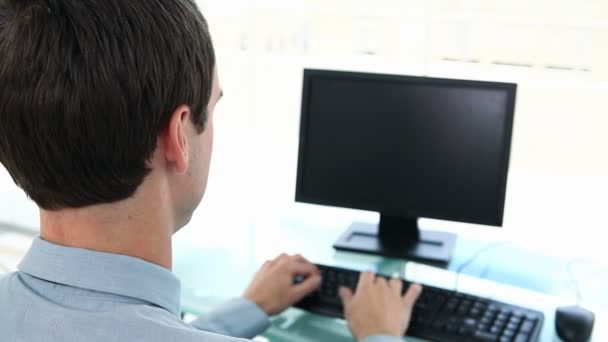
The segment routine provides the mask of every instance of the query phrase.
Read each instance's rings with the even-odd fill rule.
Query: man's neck
[[[172,258],[171,237],[174,230],[174,223],[169,218],[167,208],[158,207],[160,202],[153,203],[154,207],[143,205],[138,205],[135,199],[77,209],[67,209],[56,211],[40,210],[41,239],[60,245],[81,248],[97,251],[132,256],[153,263],[170,270],[172,266]]]

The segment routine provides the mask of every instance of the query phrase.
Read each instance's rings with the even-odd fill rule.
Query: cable
[[[592,267],[595,271],[593,276],[599,277],[604,274],[608,273],[608,269],[605,268],[605,265],[600,265],[595,262],[587,260],[583,258],[573,258],[567,262],[565,267],[571,284],[574,289],[576,297],[576,304],[581,306],[583,299],[583,292],[580,286],[580,283],[574,271],[573,266],[576,263],[583,263],[587,266]]]
[[[574,288],[576,296],[576,305],[580,305],[582,301],[582,294],[580,288],[579,282],[574,274],[572,267],[572,265],[576,262],[584,261],[584,260],[579,258],[579,259],[570,259],[566,265],[567,272],[570,279],[570,281]]]
[[[456,269],[456,274],[454,284],[454,291],[458,290],[460,276],[464,269],[476,260],[480,256],[484,253],[490,250],[506,245],[510,244],[512,243],[503,241],[489,244],[481,248],[475,252],[472,256],[459,266],[457,270]]]

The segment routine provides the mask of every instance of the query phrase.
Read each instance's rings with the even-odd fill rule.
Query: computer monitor
[[[516,92],[516,84],[476,81],[319,70],[305,70],[304,74],[296,194],[296,201],[300,202],[380,212],[378,225],[355,223],[335,242],[335,249],[376,254],[445,265],[451,256],[456,236],[445,232],[420,230],[417,221],[421,217],[497,226],[502,226]]]

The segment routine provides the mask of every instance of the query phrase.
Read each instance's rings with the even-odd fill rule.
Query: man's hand
[[[264,311],[269,315],[274,315],[279,313],[300,300],[308,294],[318,289],[321,279],[318,268],[299,255],[290,256],[282,254],[273,260],[267,261],[256,274],[252,282],[242,295],[255,303]],[[294,285],[294,278],[298,276],[304,280]]]
[[[401,295],[402,287],[402,281],[396,277],[388,281],[369,272],[365,272],[361,274],[355,294],[349,289],[342,287],[339,292],[343,302],[345,317],[356,340],[360,341],[371,335],[380,335],[403,336],[409,324],[413,307],[422,290],[421,286],[417,284],[412,285],[403,296]]]

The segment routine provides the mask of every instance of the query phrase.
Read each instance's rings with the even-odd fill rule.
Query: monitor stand
[[[439,266],[446,266],[450,260],[456,238],[456,234],[434,231],[421,231],[418,226],[418,218],[392,216],[381,214],[379,224],[353,223],[349,228],[335,243],[333,247],[338,250],[379,255],[388,257],[399,258],[423,262]]]

